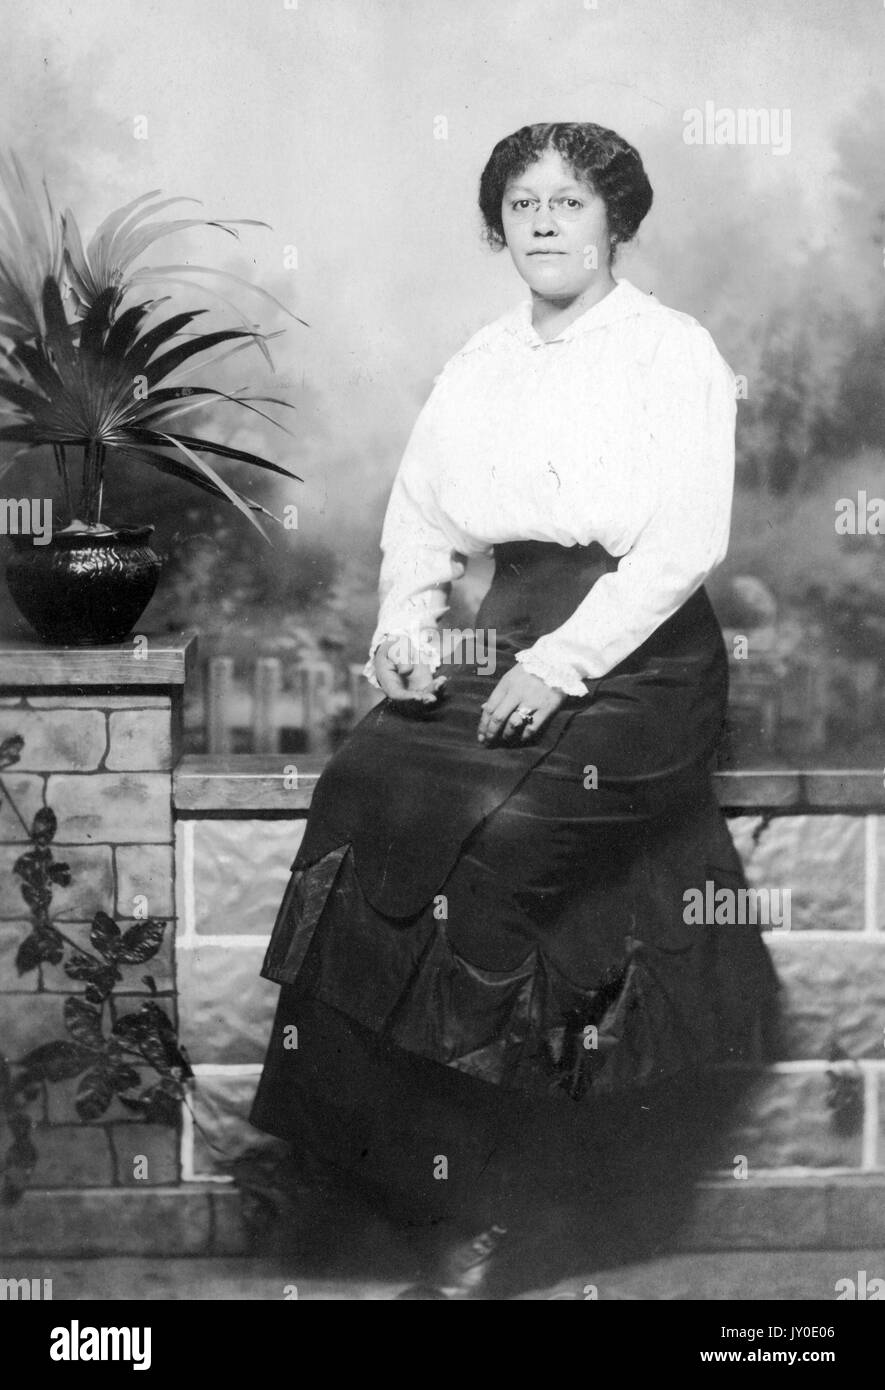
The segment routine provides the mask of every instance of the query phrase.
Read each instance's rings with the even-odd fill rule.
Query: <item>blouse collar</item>
[[[537,332],[532,323],[532,298],[522,300],[504,322],[504,328],[528,346],[535,348],[571,340],[591,331],[619,320],[641,314],[659,307],[654,297],[639,290],[628,280],[623,278],[616,281],[614,289],[569,324],[553,339],[545,340]]]

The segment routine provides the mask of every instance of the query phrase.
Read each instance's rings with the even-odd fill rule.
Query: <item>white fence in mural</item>
[[[206,751],[215,755],[235,752],[276,753],[292,747],[293,734],[301,751],[319,753],[332,751],[341,737],[379,701],[381,695],[364,679],[360,663],[341,668],[322,660],[291,662],[279,657],[258,657],[246,672],[237,672],[233,656],[213,656],[204,667],[202,714],[206,731]],[[792,660],[786,664],[761,652],[751,662],[731,661],[731,710],[734,719],[747,720],[760,736],[763,748],[771,749],[785,732],[805,752],[823,751],[828,741],[827,722],[839,697],[834,687],[834,675],[825,659]],[[880,676],[876,662],[856,662],[843,673],[843,681],[850,677],[853,722],[860,734],[874,727],[879,714]]]
[[[204,711],[207,751],[215,755],[247,750],[256,753],[277,753],[283,748],[284,731],[294,732],[302,737],[305,752],[327,752],[334,746],[337,734],[353,726],[380,698],[379,694],[363,677],[361,664],[349,664],[344,674],[329,661],[299,661],[296,665],[277,657],[258,657],[246,679],[236,679],[234,657],[217,655],[206,663],[204,679]],[[248,746],[234,749],[236,735]]]

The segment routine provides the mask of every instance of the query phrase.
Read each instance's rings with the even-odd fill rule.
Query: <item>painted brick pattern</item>
[[[25,739],[20,762],[3,775],[3,782],[27,825],[41,807],[50,806],[59,820],[53,858],[71,866],[70,886],[54,885],[51,917],[70,942],[87,948],[91,920],[97,911],[111,912],[123,930],[148,914],[169,922],[161,953],[145,964],[122,967],[120,1011],[137,1008],[149,993],[156,992],[163,1007],[174,1017],[174,871],[171,779],[178,710],[172,695],[133,691],[36,694],[26,690],[4,694],[0,702],[0,739],[16,734]],[[50,1085],[37,1113],[36,1145],[39,1157],[32,1179],[33,1189],[147,1188],[177,1184],[180,1176],[179,1131],[140,1123],[117,1099],[96,1123],[81,1124],[75,1108],[78,1079]],[[82,984],[71,980],[60,966],[46,965],[19,978],[14,965],[16,951],[32,925],[12,866],[28,845],[21,822],[8,799],[0,796],[0,1051],[14,1060],[41,1043],[67,1036],[62,1013],[65,997],[82,993]]]
[[[4,773],[4,781],[19,813],[28,824],[43,804],[44,778],[38,775],[20,773],[16,767]],[[11,801],[4,796],[0,801],[0,845],[14,840],[21,835],[22,827]]]
[[[113,851],[116,865],[116,912],[122,916],[133,916],[136,909],[136,899],[142,900],[137,905],[144,914],[165,919],[174,915],[173,892],[173,851],[171,845],[161,844],[118,845]]]
[[[231,1163],[247,1150],[284,1151],[285,1145],[251,1126],[247,1118],[258,1080],[258,1073],[251,1075],[202,1075],[196,1091],[194,1101],[193,1174],[197,1177],[224,1174]]]
[[[165,1186],[177,1184],[180,1174],[180,1145],[177,1131],[165,1126],[137,1124],[110,1126],[110,1137],[116,1162],[117,1181],[122,1185],[138,1188],[142,1186]]]
[[[172,746],[170,720],[167,711],[150,709],[125,709],[108,713],[108,747],[105,765],[109,770],[172,770]]]
[[[193,870],[195,925],[196,933],[210,935],[252,935],[261,939],[269,934],[303,834],[305,822],[303,817],[298,820],[267,821],[255,820],[202,820],[193,824]]]
[[[25,741],[17,768],[21,770],[70,770],[80,772],[96,770],[102,763],[107,749],[107,721],[102,711],[91,709],[35,710],[29,708],[0,711],[0,741],[11,735],[20,734]]]
[[[759,826],[759,817],[732,820],[731,830],[744,864],[749,883],[756,888],[791,890],[791,931],[820,930],[842,931],[861,930],[864,924],[865,888],[865,824],[862,816],[836,815],[775,817],[753,844],[753,831]]]
[[[180,948],[178,955],[178,984],[181,999],[186,1002],[182,1012],[181,1039],[193,1064],[259,1064],[264,1055],[279,992],[278,987],[259,976],[263,951],[259,946],[251,949],[228,949],[221,947]]]
[[[172,829],[169,775],[145,772],[105,773],[96,772],[88,777],[55,773],[48,778],[46,797],[62,824],[59,841],[71,843],[132,842],[135,833],[139,841],[150,843],[171,843]]]
[[[737,1159],[745,1158],[748,1177],[757,1171],[781,1167],[813,1168],[860,1168],[862,1159],[862,1134],[858,1127],[851,1125],[844,1129],[834,1123],[829,1101],[831,1084],[825,1071],[769,1072],[760,1082],[753,1095],[742,1108],[730,1132],[719,1141],[715,1167],[721,1170],[742,1171]]]
[[[773,1170],[871,1172],[885,1165],[885,1137],[871,1145],[864,1107],[871,1094],[867,1079],[885,1075],[885,930],[870,930],[869,893],[879,898],[876,875],[869,872],[868,851],[883,857],[885,818],[875,818],[876,836],[870,836],[866,815],[824,815],[776,817],[753,842],[760,817],[744,816],[730,822],[754,887],[792,888],[792,930],[765,934],[783,987],[783,1016],[772,1062],[732,1132],[723,1136],[716,1170],[730,1172],[737,1154],[746,1156],[751,1186],[754,1174]],[[203,1069],[198,1089],[210,1088],[203,1126],[224,1151],[263,1142],[246,1120],[277,997],[256,975],[301,830],[297,821],[279,821],[287,832],[270,844],[267,822],[208,818],[189,826],[191,850],[184,856],[179,825],[179,861],[187,859],[193,916],[192,934],[180,954],[182,1025],[193,1060]],[[860,1101],[852,1110],[833,1113],[832,1048],[849,1058]],[[197,1176],[218,1171],[209,1148],[197,1134],[192,1163]],[[199,943],[205,933],[216,939],[209,945]],[[246,1078],[234,1069],[253,1068]]]
[[[885,933],[872,933],[848,941],[835,936],[824,939],[804,940],[798,935],[771,933],[767,940],[783,990],[783,1022],[778,1056],[784,1059],[829,1059],[833,1043],[849,1056],[881,1063],[885,1056]]]

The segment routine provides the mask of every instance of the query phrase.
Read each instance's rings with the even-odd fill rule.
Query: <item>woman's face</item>
[[[506,183],[502,204],[502,221],[506,242],[517,271],[536,295],[553,299],[571,298],[584,292],[601,277],[610,278],[611,247],[605,201],[580,180],[558,152],[548,149],[541,158]]]

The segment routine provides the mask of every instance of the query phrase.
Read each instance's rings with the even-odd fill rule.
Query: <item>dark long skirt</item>
[[[408,718],[386,700],[365,718],[323,772],[262,970],[284,986],[251,1121],[343,1174],[389,1213],[413,1224],[513,1221],[546,1202],[604,1214],[593,1239],[621,1225],[628,1245],[638,1231],[670,1227],[741,1087],[742,1068],[757,1062],[776,984],[768,956],[755,927],[697,926],[685,920],[686,890],[745,887],[742,867],[712,792],[710,776],[727,700],[727,661],[719,626],[702,589],[622,664],[563,705],[534,742],[523,747],[482,747],[475,739],[481,704],[520,650],[561,623],[614,561],[596,546],[568,548],[528,541],[496,548],[496,575],[475,624],[492,642],[493,663],[448,663],[446,697],[423,718]]]

